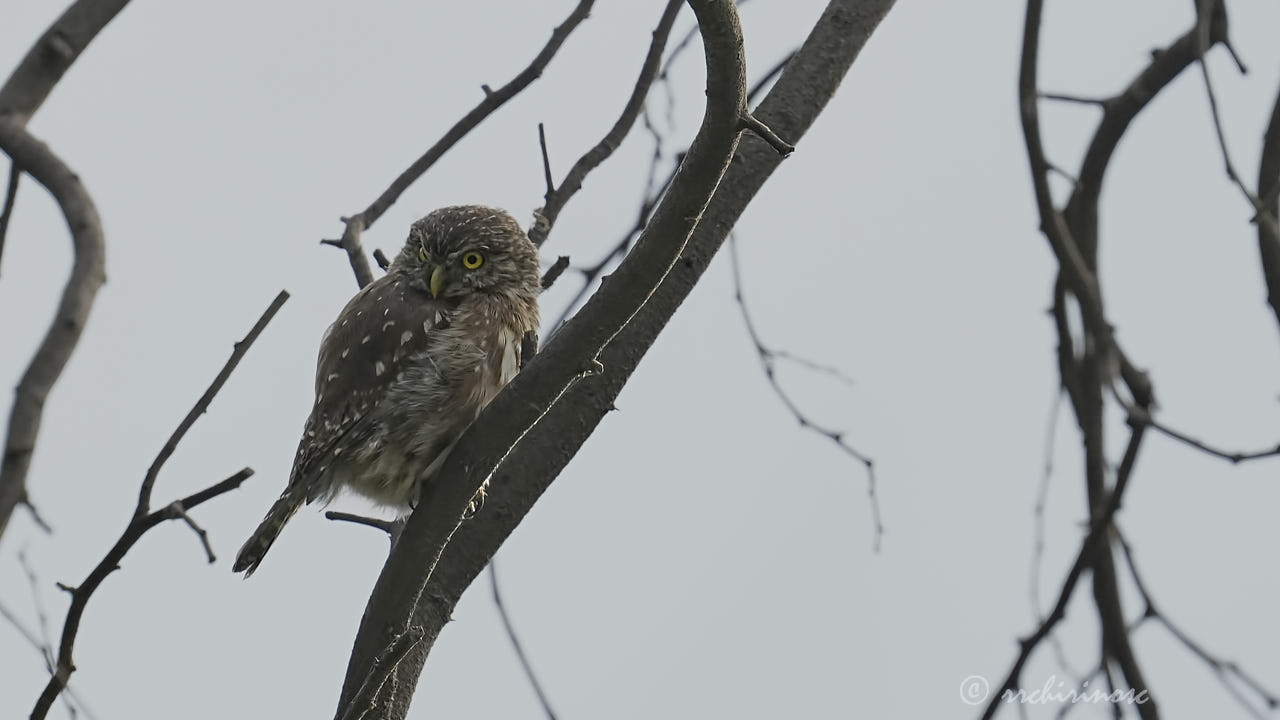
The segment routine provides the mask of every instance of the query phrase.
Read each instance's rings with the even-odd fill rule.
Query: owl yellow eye
[[[427,254],[424,248],[420,246],[418,252],[418,259],[424,263],[427,259]]]
[[[473,270],[482,266],[484,262],[484,258],[480,253],[474,252],[468,252],[463,256],[462,261],[463,265],[466,269]]]

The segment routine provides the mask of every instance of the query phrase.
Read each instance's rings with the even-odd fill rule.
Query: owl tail
[[[257,528],[241,548],[233,565],[233,572],[245,572],[246,578],[252,575],[287,522],[303,503],[305,499],[301,493],[295,492],[293,488],[288,488],[273,505]]]

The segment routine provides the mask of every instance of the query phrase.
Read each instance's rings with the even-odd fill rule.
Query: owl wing
[[[314,407],[306,423],[291,475],[289,486],[306,490],[308,503],[330,490],[321,480],[345,439],[357,436],[400,372],[407,359],[424,350],[433,331],[447,324],[448,304],[411,287],[405,279],[392,272],[376,280],[353,297],[327,331],[322,341],[317,366]]]

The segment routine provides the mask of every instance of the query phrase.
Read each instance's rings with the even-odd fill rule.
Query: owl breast
[[[420,484],[432,478],[466,427],[518,372],[520,349],[525,329],[512,324],[515,314],[491,307],[470,307],[465,302],[452,316],[448,326],[434,329],[427,347],[409,357],[371,420],[368,437],[357,444],[357,450],[334,479],[378,503],[405,508],[416,498]]]

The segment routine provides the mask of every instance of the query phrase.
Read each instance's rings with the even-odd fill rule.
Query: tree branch
[[[510,81],[497,90],[486,89],[484,99],[457,122],[432,146],[393,181],[390,187],[361,212],[341,219],[345,226],[341,239],[323,242],[345,249],[359,286],[364,287],[374,279],[361,243],[361,233],[373,225],[397,199],[450,149],[491,114],[523,90],[539,77],[571,33],[588,15],[595,0],[580,0],[568,17],[554,29],[550,39],[529,65]]]
[[[514,448],[492,479],[485,510],[459,528],[432,572],[414,612],[414,623],[425,627],[425,641],[398,666],[395,696],[384,699],[379,718],[402,718],[428,652],[464,589],[481,573],[492,556],[598,424],[649,347],[700,278],[736,220],[782,159],[765,143],[748,134],[738,146],[737,153],[675,267],[599,357],[604,369],[570,388]],[[801,138],[825,106],[866,41],[893,4],[892,0],[832,0],[802,47],[754,114],[786,137]],[[352,669],[367,665],[366,654],[376,653],[390,636],[377,634],[374,623],[395,617],[408,606],[391,604],[397,581],[409,578],[408,569],[399,570],[393,553],[367,608],[342,697],[347,698],[363,673]],[[526,396],[516,383],[542,382],[534,377],[541,360],[535,360],[494,402],[468,434],[470,438],[491,437],[502,443],[494,426],[502,406],[518,406]],[[670,213],[656,214],[646,235],[660,238],[669,234]],[[481,456],[459,445],[450,457],[452,467]],[[564,329],[567,338],[571,328],[596,317],[595,311],[587,309]],[[553,339],[538,357],[556,362],[554,351],[562,341]],[[430,525],[431,519],[425,511],[411,516],[410,525]],[[690,199],[673,188],[667,198]],[[604,287],[617,287],[617,274]],[[465,490],[454,497],[462,507]]]
[[[1267,299],[1280,325],[1280,224],[1277,220],[1277,207],[1280,202],[1280,90],[1277,95],[1265,133],[1260,159],[1257,192],[1263,208],[1256,219],[1260,257],[1265,281],[1268,290]]]
[[[539,248],[545,242],[561,211],[572,197],[580,190],[587,175],[613,154],[633,127],[640,114],[652,83],[658,72],[662,56],[672,27],[685,0],[668,0],[666,7],[652,35],[652,40],[638,78],[620,116],[602,139],[577,160],[558,187],[548,190],[543,207],[537,211],[537,221],[529,231],[529,237]],[[546,165],[547,179],[550,184],[550,168]],[[546,156],[543,142],[544,160]]]
[[[20,168],[16,162],[11,161],[2,211],[0,209],[0,257],[2,257],[6,238],[16,199],[17,190],[22,173]]]
[[[0,89],[0,118],[24,127],[69,68],[89,44],[114,17],[128,4],[128,0],[77,0],[52,24],[32,47]]]
[[[137,505],[129,523],[117,541],[84,580],[76,587],[63,586],[72,597],[63,627],[54,672],[33,708],[30,720],[43,720],[75,670],[72,654],[80,625],[89,600],[106,577],[119,568],[122,559],[147,531],[167,520],[182,519],[196,531],[211,561],[213,554],[203,531],[187,516],[187,512],[213,498],[239,487],[254,471],[247,467],[218,483],[152,512],[148,508],[156,473],[195,419],[206,410],[213,395],[225,382],[226,378],[289,296],[283,290],[273,301],[247,335],[239,343],[210,388],[183,421],[155,460],[143,481]]]
[[[53,321],[16,388],[0,470],[0,532],[2,536],[14,508],[28,499],[26,480],[40,427],[45,402],[79,340],[98,290],[105,281],[105,246],[101,223],[92,199],[77,176],[44,144],[14,122],[0,120],[0,146],[20,168],[47,189],[59,204],[71,234],[75,255],[71,271]]]

